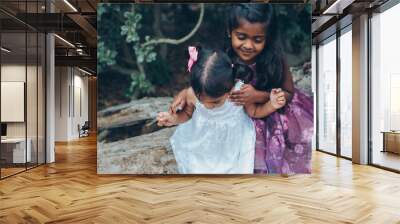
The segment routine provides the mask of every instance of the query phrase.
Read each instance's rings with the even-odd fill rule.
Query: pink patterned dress
[[[253,119],[256,129],[256,139],[255,154],[254,173],[277,174],[292,174],[311,173],[311,144],[313,132],[313,99],[297,89],[295,89],[292,100],[283,108],[282,112],[276,112],[262,119]],[[251,84],[255,84],[255,80],[252,80]]]

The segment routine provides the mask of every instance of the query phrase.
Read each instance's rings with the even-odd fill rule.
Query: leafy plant
[[[117,55],[117,53],[115,50],[109,49],[106,47],[103,41],[99,41],[98,44],[98,49],[97,58],[100,66],[98,67],[100,74],[105,67],[106,66],[110,66],[115,64],[116,63],[115,59]]]
[[[129,92],[134,95],[135,98],[152,93],[154,90],[154,88],[150,81],[146,79],[145,75],[143,73],[139,73],[133,72],[131,75],[131,84],[129,88]]]
[[[151,83],[147,78],[146,71],[144,68],[146,63],[149,63],[156,60],[157,53],[154,50],[154,45],[143,46],[140,36],[138,32],[142,26],[140,23],[142,19],[142,15],[135,9],[135,5],[131,5],[131,10],[124,13],[125,22],[123,26],[121,26],[121,35],[126,37],[126,42],[132,44],[133,48],[136,58],[136,62],[138,71],[131,72],[131,85],[129,89],[129,95],[136,97],[140,95],[148,94],[154,91],[154,88]],[[145,36],[145,42],[151,41],[150,36]]]
[[[168,44],[177,45],[184,42],[194,35],[198,29],[202,21],[204,12],[204,5],[200,4],[201,13],[196,25],[189,34],[179,39],[164,38],[160,29],[160,22],[151,21],[156,17],[162,17],[160,10],[153,14],[153,17],[149,17],[151,10],[143,5],[129,4],[114,4],[104,3],[99,5],[98,10],[99,35],[98,56],[98,68],[100,73],[107,71],[107,75],[113,72],[121,73],[127,75],[131,81],[126,93],[129,98],[135,98],[153,93],[155,89],[153,84],[161,84],[168,81],[169,70],[164,59],[159,57],[155,47],[159,45],[164,45]],[[149,33],[149,29],[142,30],[143,24],[147,25],[152,22],[157,25],[158,29]],[[149,21],[143,21],[143,10],[146,14],[146,17]],[[165,58],[165,47],[163,51]],[[175,5],[169,5],[168,7],[172,7]]]

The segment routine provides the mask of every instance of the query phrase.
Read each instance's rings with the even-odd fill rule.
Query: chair
[[[89,135],[90,124],[89,121],[85,121],[85,123],[80,127],[79,123],[78,126],[79,138],[84,137],[90,136]]]

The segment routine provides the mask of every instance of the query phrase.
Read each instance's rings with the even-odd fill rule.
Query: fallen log
[[[145,98],[128,103],[108,108],[98,112],[98,142],[110,142],[136,136],[153,132],[162,129],[156,125],[155,120],[158,112],[167,111],[172,100],[172,97],[158,97],[154,98]]]

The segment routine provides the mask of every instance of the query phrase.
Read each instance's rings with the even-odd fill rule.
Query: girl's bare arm
[[[186,105],[186,97],[188,89],[192,88],[190,87],[185,89],[184,89],[178,93],[179,94],[175,96],[173,101],[170,106],[169,111],[170,114],[175,113],[179,111],[184,109]]]
[[[272,106],[271,101],[268,101],[268,102],[261,104],[251,104],[245,105],[245,109],[248,115],[253,118],[262,118],[267,116],[271,114],[277,110]]]
[[[289,71],[289,67],[287,62],[284,58],[282,62],[283,68],[283,74],[284,80],[281,89],[284,91],[285,95],[285,99],[289,102],[291,101],[294,91],[294,87],[293,78],[291,72]],[[270,92],[266,91],[262,91],[256,90],[255,98],[255,102],[258,103],[264,103],[270,100]]]
[[[286,104],[285,93],[280,89],[272,89],[271,92],[271,98],[268,102],[261,104],[249,104],[245,105],[245,109],[249,116],[255,118],[262,118],[267,116],[271,114],[281,108]]]
[[[185,88],[184,100],[186,103],[185,102],[185,107],[181,110],[175,113],[173,113],[173,116],[176,116],[176,119],[178,123],[183,123],[191,119],[192,115],[194,111],[195,107],[194,108],[196,97],[195,99],[195,95],[191,87],[186,89]]]

